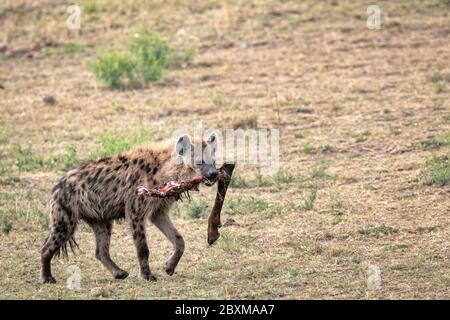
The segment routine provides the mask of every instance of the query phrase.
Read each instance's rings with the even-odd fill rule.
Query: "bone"
[[[222,225],[220,216],[224,201],[227,190],[230,182],[233,171],[235,167],[235,164],[225,163],[219,170],[219,176],[218,187],[215,202],[211,213],[208,219],[207,241],[210,246],[221,236],[218,230]]]
[[[222,167],[219,170],[219,174],[218,185],[215,202],[211,213],[208,219],[207,238],[208,244],[212,245],[220,236],[218,229],[222,226],[220,217],[227,190],[236,164],[224,163]],[[160,198],[173,197],[180,199],[182,193],[193,190],[198,190],[198,185],[206,179],[202,176],[195,176],[188,180],[178,182],[176,181],[170,181],[162,186],[150,190],[144,186],[138,186],[137,191],[138,195],[143,197],[146,196],[156,197]]]

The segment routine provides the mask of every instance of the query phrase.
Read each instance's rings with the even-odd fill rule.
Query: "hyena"
[[[55,186],[52,191],[50,219],[51,230],[41,250],[42,278],[43,283],[56,283],[51,271],[51,261],[54,255],[62,253],[67,256],[67,243],[73,249],[77,245],[74,239],[74,233],[80,220],[84,220],[94,230],[96,242],[95,256],[112,274],[115,279],[125,279],[129,274],[112,261],[109,252],[113,220],[124,219],[129,223],[137,253],[141,276],[147,280],[156,280],[148,265],[149,251],[146,240],[145,230],[146,220],[154,224],[168,239],[174,247],[174,252],[165,264],[165,270],[168,275],[172,275],[184,251],[184,239],[172,223],[167,213],[176,200],[174,197],[166,198],[140,197],[137,193],[138,186],[142,185],[148,188],[155,188],[171,180],[180,181],[199,175],[206,177],[207,185],[211,185],[218,180],[218,172],[215,166],[215,151],[216,137],[213,133],[208,140],[193,144],[187,135],[180,137],[175,144],[156,149],[140,149],[94,161],[88,161],[67,173]],[[201,160],[193,150],[201,146]]]

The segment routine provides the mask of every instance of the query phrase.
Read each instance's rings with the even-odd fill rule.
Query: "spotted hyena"
[[[193,144],[187,135],[181,137],[173,144],[159,149],[138,149],[131,152],[84,163],[72,170],[56,184],[52,191],[51,214],[50,212],[51,230],[41,250],[42,278],[43,283],[54,283],[55,280],[51,273],[51,261],[54,255],[62,253],[67,256],[67,243],[72,248],[77,245],[74,239],[74,233],[80,220],[86,221],[94,230],[96,241],[96,250],[95,255],[116,279],[125,279],[129,273],[116,265],[111,259],[109,250],[113,221],[119,219],[125,219],[130,227],[137,252],[141,276],[147,280],[156,280],[148,265],[149,251],[146,240],[145,229],[146,219],[150,220],[170,241],[174,247],[174,252],[165,265],[166,274],[172,275],[183,253],[185,244],[183,238],[171,222],[168,211],[176,200],[174,197],[168,198],[140,197],[137,193],[138,186],[142,185],[148,188],[158,187],[169,181],[189,179],[197,175],[204,175],[211,186],[218,178],[218,172],[215,166],[214,156],[216,137],[213,133],[205,143]],[[201,144],[200,162],[194,149]]]

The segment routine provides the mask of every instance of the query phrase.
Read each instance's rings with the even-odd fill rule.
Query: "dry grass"
[[[80,33],[64,28],[66,1],[2,1],[0,5],[0,42],[7,42],[10,50],[27,49],[25,54],[0,52],[0,170],[0,297],[27,299],[60,298],[98,298],[91,294],[92,287],[103,287],[101,298],[120,299],[201,298],[353,298],[450,298],[449,247],[449,185],[423,183],[420,177],[433,153],[445,160],[450,148],[448,143],[422,143],[442,140],[450,130],[449,82],[450,56],[448,0],[377,1],[384,14],[382,31],[366,29],[366,2],[342,1],[187,1],[101,0],[81,1],[85,6]],[[106,132],[125,136],[136,128],[149,128],[151,141],[166,139],[175,128],[200,118],[207,127],[231,128],[236,124],[281,128],[282,176],[260,178],[253,167],[237,168],[242,180],[232,188],[227,202],[236,201],[225,210],[225,218],[231,215],[238,223],[222,229],[222,236],[212,248],[206,245],[206,221],[201,214],[188,215],[189,205],[180,205],[173,219],[186,239],[187,249],[174,277],[165,276],[162,265],[172,248],[154,226],[148,229],[152,268],[160,280],[154,284],[139,280],[134,248],[125,224],[116,224],[111,252],[120,265],[132,272],[126,281],[112,281],[108,273],[94,257],[93,233],[84,225],[76,235],[83,252],[69,260],[54,261],[54,272],[59,282],[54,287],[39,284],[39,248],[47,232],[46,205],[51,187],[69,164],[87,157],[100,147],[99,138]],[[191,66],[170,69],[164,78],[139,90],[107,90],[88,69],[96,54],[113,46],[123,50],[130,36],[144,27],[170,38],[181,28],[198,38],[198,49]],[[82,273],[82,291],[73,291],[64,288],[69,264],[78,264]],[[366,290],[367,266],[378,265],[382,275],[382,290]],[[212,204],[213,192],[205,188],[195,198],[205,204]],[[76,154],[67,152],[75,145]]]

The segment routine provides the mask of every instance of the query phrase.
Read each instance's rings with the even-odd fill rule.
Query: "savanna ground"
[[[236,0],[168,1],[74,1],[83,8],[80,31],[65,28],[67,1],[2,1],[0,5],[0,173],[0,298],[13,299],[79,298],[122,299],[198,298],[337,299],[450,298],[449,206],[450,96],[450,2],[445,0],[385,1],[240,1]],[[280,173],[261,177],[256,166],[239,166],[223,212],[223,219],[233,218],[237,223],[221,229],[221,238],[210,248],[206,241],[206,217],[212,205],[215,189],[202,188],[192,203],[181,203],[173,212],[174,222],[186,239],[186,251],[173,277],[165,275],[162,266],[172,249],[166,238],[150,224],[147,231],[151,267],[159,280],[152,284],[139,279],[135,248],[125,223],[115,224],[111,253],[116,262],[131,273],[125,281],[115,281],[94,257],[94,235],[84,223],[75,235],[82,251],[68,260],[55,259],[52,266],[58,285],[41,285],[39,249],[48,231],[47,207],[52,186],[70,167],[83,160],[166,139],[179,127],[191,128],[195,120],[202,120],[205,128],[280,128]],[[181,67],[169,68],[162,78],[141,88],[110,89],[93,76],[90,66],[99,52],[124,48],[131,37],[145,29],[170,39],[181,29],[195,37],[197,51],[190,62]],[[375,3],[383,10],[381,31],[366,28],[367,6]],[[81,268],[82,290],[66,289],[69,265]],[[367,270],[372,264],[381,270],[381,289],[367,290]]]

